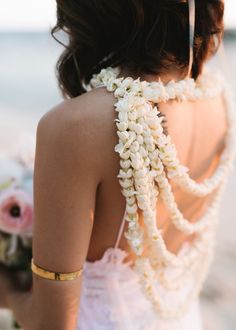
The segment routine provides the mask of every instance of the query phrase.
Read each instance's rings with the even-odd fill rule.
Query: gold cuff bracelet
[[[83,270],[83,268],[82,267],[79,271],[67,273],[54,272],[46,270],[36,265],[35,264],[33,258],[31,260],[31,268],[32,272],[41,277],[46,279],[60,281],[68,281],[76,279],[82,274]]]

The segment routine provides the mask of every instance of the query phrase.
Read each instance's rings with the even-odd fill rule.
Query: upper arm
[[[70,272],[79,270],[85,262],[93,224],[96,195],[96,191],[99,181],[99,174],[97,170],[97,158],[91,154],[96,143],[89,134],[89,123],[83,118],[76,119],[68,115],[62,105],[50,112],[40,120],[37,128],[36,151],[34,177],[34,206],[35,214],[33,246],[33,256],[36,264],[48,270],[60,272]],[[33,279],[33,298],[35,309],[48,323],[47,329],[73,329],[73,325],[76,319],[79,300],[79,295],[81,279],[68,282],[58,282],[42,279],[34,274]]]

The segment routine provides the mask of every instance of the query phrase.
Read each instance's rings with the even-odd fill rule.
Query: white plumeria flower
[[[143,178],[135,178],[135,182],[137,185],[144,186],[147,184],[147,178],[145,177]]]
[[[90,83],[92,87],[93,85],[94,88],[98,88],[103,86],[103,85],[102,81],[100,81],[96,78],[98,77],[91,79]]]
[[[128,128],[128,123],[126,122],[120,122],[122,123],[117,122],[116,125],[118,129],[118,130],[122,132],[127,130]]]
[[[128,128],[132,131],[135,131],[136,121],[132,120],[130,120],[128,124]]]
[[[108,91],[112,92],[116,90],[118,86],[120,86],[122,78],[118,78],[120,79],[114,79],[114,80],[112,79],[106,84]]]
[[[124,170],[120,169],[118,176],[118,178],[122,178],[126,179],[128,178],[132,178],[133,174],[133,173],[132,169],[129,169],[126,173]]]
[[[118,98],[119,97],[123,97],[125,95],[126,91],[126,89],[121,87],[118,87],[114,92],[114,96]]]
[[[147,135],[144,139],[144,142],[147,144],[153,144],[154,142],[154,140],[152,136],[150,134],[148,137]]]
[[[136,201],[136,198],[133,196],[129,197],[128,198],[127,196],[126,201],[129,205],[133,205]],[[129,213],[131,213],[130,211]]]
[[[150,173],[150,176],[154,178],[155,177],[160,174],[160,172],[156,170],[152,170]]]
[[[131,153],[132,151],[130,147],[134,142],[133,142],[135,139],[136,135],[131,134],[134,132],[129,132],[129,138],[125,144],[125,148],[128,148],[126,149],[130,148]]]
[[[135,221],[129,221],[128,226],[129,229],[137,230],[138,228],[137,222]]]
[[[137,194],[137,193],[132,187],[130,188],[125,188],[123,191],[123,195],[126,197],[131,197]]]
[[[152,108],[150,105],[150,108],[148,112],[147,113],[147,118],[152,117],[150,118],[155,117],[159,118],[158,115],[160,114],[160,110],[159,112],[156,106]]]
[[[133,79],[130,77],[128,77],[124,79],[122,83],[122,87],[127,89],[130,88],[133,82]]]
[[[120,112],[118,113],[118,117],[120,121],[121,122],[127,122],[128,120],[128,113],[126,112]]]
[[[131,165],[132,162],[128,159],[129,160],[122,160],[121,158],[120,163],[121,167],[124,169],[129,169]]]
[[[143,126],[140,124],[136,124],[134,128],[135,132],[139,135],[143,133]]]
[[[137,120],[138,116],[138,115],[137,111],[132,111],[130,112],[129,112],[128,116],[129,120],[133,121]]]
[[[140,146],[138,142],[139,141],[135,141],[131,144],[130,149],[130,151],[133,153],[135,153],[139,151]]]
[[[154,169],[155,170],[159,172],[161,175],[161,173],[164,169],[162,162],[158,159],[154,159],[152,160],[151,161],[151,165]]]
[[[126,206],[126,210],[127,212],[132,214],[137,212],[137,210],[138,208],[136,204],[131,205],[127,204]]]
[[[159,138],[161,142],[162,141],[161,139],[163,132],[163,128],[160,124],[152,130],[152,134],[154,138],[158,138],[158,140],[159,142]],[[157,141],[158,146],[159,144]]]
[[[154,151],[156,147],[155,146],[154,144],[147,144],[147,150],[150,152]]]
[[[135,140],[137,135],[136,134],[134,131],[130,131],[128,132],[129,134],[129,139],[132,139],[134,141]]]
[[[132,96],[128,98],[130,99],[130,101],[132,104],[134,108],[136,108],[145,104],[146,103],[146,99],[144,97],[136,96]]]
[[[125,147],[123,143],[120,143],[116,145],[114,149],[115,151],[116,152],[120,154],[122,154],[124,151]]]
[[[119,132],[119,130],[117,133],[121,141],[124,143],[128,140],[130,136],[128,131]]]
[[[137,142],[140,144],[138,145],[142,145],[144,142],[143,136],[140,134],[138,135],[137,136]]]
[[[151,118],[147,118],[147,122],[150,128],[154,129],[154,130],[159,128],[160,125],[158,117],[153,117]]]
[[[154,93],[153,88],[152,88],[149,86],[147,87],[143,90],[143,96],[149,100],[151,101],[154,97]]]
[[[138,230],[129,230],[129,231],[124,233],[125,237],[129,240],[133,239],[133,237],[138,237]]]
[[[133,238],[135,239],[131,239],[131,242],[134,247],[137,247],[141,245],[142,241],[142,239],[138,238]]]
[[[146,122],[145,125],[143,123],[143,134],[142,134],[144,138],[150,137],[151,135],[149,129],[149,127]]]
[[[147,176],[148,172],[146,168],[138,170],[137,170],[135,174],[136,174],[135,177],[138,178],[145,178]]]
[[[151,153],[149,153],[149,156],[150,160],[155,160],[160,162],[159,155],[159,151],[160,150],[156,149]]]
[[[142,203],[146,204],[148,203],[148,199],[146,190],[144,190],[142,195],[140,194],[138,194],[136,198],[137,198],[138,203]]]
[[[173,80],[171,81],[167,84],[166,89],[168,94],[171,99],[174,99],[176,95],[175,92],[175,83]]]
[[[167,143],[166,137],[165,135],[161,135],[161,136],[156,138],[156,144],[157,144],[159,148],[165,147]]]
[[[129,188],[133,186],[133,180],[129,179],[120,180],[122,179],[119,180],[120,185],[124,188]]]
[[[141,153],[135,152],[137,153],[132,153],[132,151],[130,155],[131,161],[141,161],[142,159],[141,155],[139,154]]]
[[[154,211],[149,208],[150,209],[145,210],[143,213],[145,219],[153,219],[156,215]]]
[[[142,169],[143,163],[144,162],[138,159],[135,160],[132,160],[131,165],[132,163],[132,167],[136,170],[140,169],[141,167]]]
[[[136,109],[138,117],[143,118],[144,115],[146,115],[147,111],[148,110],[146,105],[145,104],[137,107],[136,108]]]
[[[142,185],[138,185],[137,189],[138,191],[138,195],[141,199],[141,196],[147,194],[148,196],[149,190],[149,189],[147,185],[141,186]]]
[[[130,105],[129,100],[125,98],[122,98],[118,100],[119,101],[115,103],[116,111],[121,112],[129,112],[130,110]]]
[[[148,152],[142,145],[139,150],[140,155],[143,157],[147,157],[148,156]]]
[[[139,78],[136,80],[134,80],[130,87],[130,94],[137,95],[143,95],[142,90],[141,83],[140,85],[140,80]]]
[[[144,159],[144,165],[145,167],[149,167],[150,165],[150,159],[148,157]]]
[[[122,151],[120,154],[120,156],[121,158],[126,160],[129,159],[131,153],[130,150],[126,150],[128,151]]]

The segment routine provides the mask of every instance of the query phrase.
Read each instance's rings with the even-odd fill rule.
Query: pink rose
[[[4,232],[9,234],[28,235],[32,234],[33,224],[33,205],[32,198],[28,194],[23,191],[19,189],[10,189],[0,194],[0,230]]]

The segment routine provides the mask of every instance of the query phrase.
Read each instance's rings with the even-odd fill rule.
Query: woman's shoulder
[[[96,122],[104,119],[103,116],[113,107],[114,101],[114,96],[107,91],[105,87],[100,87],[87,92],[75,98],[67,99],[56,105],[42,116],[39,121],[39,125],[45,125],[43,126],[52,125],[53,128],[70,125],[87,123],[96,124]]]
[[[66,100],[57,105],[43,115],[40,119],[37,126],[37,141],[45,146],[43,147],[49,149],[48,152],[53,152],[58,148],[63,154],[63,150],[70,150],[72,161],[76,157],[83,157],[86,162],[94,163],[96,167],[100,166],[98,163],[100,159],[107,156],[106,152],[111,150],[112,144],[115,144],[116,132],[114,122],[115,118],[114,103],[115,102],[113,94],[108,92],[105,88],[101,87],[90,91],[78,97]]]
[[[38,122],[38,129],[47,130],[51,132],[51,134],[58,134],[64,138],[68,135],[75,135],[74,137],[85,137],[89,134],[87,130],[91,128],[94,136],[99,133],[101,128],[105,129],[104,124],[109,121],[109,117],[114,117],[113,106],[114,108],[114,96],[107,91],[105,87],[100,87],[74,98],[65,100],[55,106],[43,115]]]

